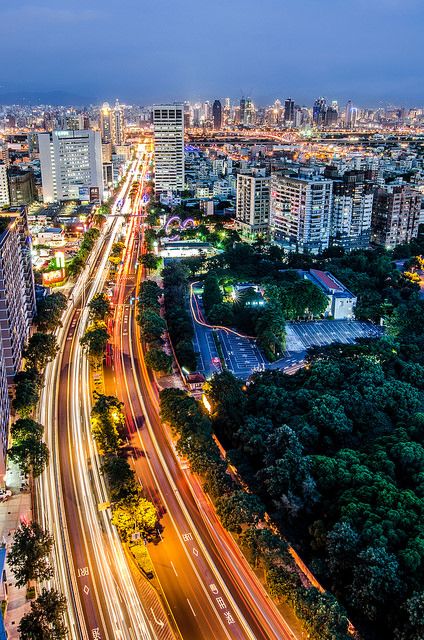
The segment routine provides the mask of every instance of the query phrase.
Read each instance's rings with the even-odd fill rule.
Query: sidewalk
[[[13,491],[11,496],[5,501],[0,503],[0,544],[5,545],[7,552],[11,546],[14,532],[22,520],[30,521],[32,517],[31,504],[31,498],[29,490],[20,491],[22,484],[19,468],[9,461],[6,476],[6,489]],[[20,619],[29,609],[29,603],[26,599],[26,587],[18,589],[14,585],[14,578],[8,566],[6,554],[6,563],[5,570],[6,578],[5,589],[7,601],[7,608],[4,618],[8,640],[18,640],[19,636],[17,629]]]

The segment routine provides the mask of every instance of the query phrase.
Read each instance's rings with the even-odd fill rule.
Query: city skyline
[[[118,8],[106,7],[97,0],[74,0],[68,8],[59,8],[50,0],[46,0],[36,8],[28,2],[0,10],[10,62],[0,73],[0,96],[33,94],[33,96],[67,92],[91,103],[119,96],[125,101],[143,103],[188,99],[194,100],[202,96],[251,95],[258,104],[265,104],[279,96],[293,95],[298,104],[309,103],[320,94],[343,101],[351,99],[365,106],[376,107],[388,103],[417,106],[424,102],[420,79],[423,56],[418,44],[424,8],[417,0],[378,0],[371,4],[362,0],[341,6],[338,2],[317,3],[312,0],[302,0],[293,8],[268,0],[257,6],[251,1],[227,3],[216,2],[212,14],[205,2],[197,3],[191,0],[176,5],[167,0],[163,3],[142,8],[133,0],[124,0]],[[43,47],[33,47],[34,33],[43,39]],[[38,69],[36,81],[32,71]],[[15,43],[19,34],[19,48]]]

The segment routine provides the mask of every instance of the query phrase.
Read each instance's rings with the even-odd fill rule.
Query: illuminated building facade
[[[56,131],[38,134],[43,196],[43,202],[49,202],[73,200],[92,201],[102,200],[103,196],[102,157],[101,141],[99,132],[90,130],[83,130],[79,131]]]
[[[184,109],[182,104],[170,104],[168,105],[154,105],[153,110],[154,140],[155,160],[155,193],[159,195],[171,191],[183,191],[185,182],[184,167]]]

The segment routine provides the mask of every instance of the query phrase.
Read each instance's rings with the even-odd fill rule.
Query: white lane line
[[[195,618],[196,616],[196,614],[188,598],[187,597],[187,601],[194,616]]]
[[[178,574],[174,565],[172,561],[172,559],[170,562],[176,577],[178,577]]]

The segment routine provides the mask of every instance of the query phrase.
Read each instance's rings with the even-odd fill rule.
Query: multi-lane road
[[[154,379],[146,368],[138,326],[135,320],[136,313],[134,300],[143,275],[137,263],[143,244],[143,223],[135,217],[128,227],[125,256],[115,292],[115,310],[113,340],[114,367],[108,378],[109,388],[125,403],[128,429],[128,441],[135,470],[146,493],[155,504],[161,516],[160,542],[149,545],[150,554],[169,607],[183,638],[188,640],[235,639],[294,639],[296,635],[282,618],[245,560],[231,537],[223,528],[197,481],[177,458],[159,416],[158,392]]]
[[[112,245],[120,235],[124,219],[114,214],[107,222],[86,267],[77,282],[63,317],[63,326],[57,333],[60,350],[56,360],[47,367],[45,383],[40,403],[40,418],[46,426],[46,441],[51,452],[51,461],[40,482],[37,503],[40,520],[55,536],[55,581],[68,600],[67,617],[71,640],[97,639],[148,640],[158,637],[152,625],[153,612],[146,611],[137,589],[116,530],[111,524],[109,510],[100,507],[107,502],[107,494],[100,468],[100,462],[90,434],[90,412],[91,400],[89,366],[82,352],[80,342],[88,321],[88,310],[81,302],[88,303],[93,295],[102,290],[107,272],[107,259]],[[140,163],[140,158],[133,164],[117,200],[124,200]]]

